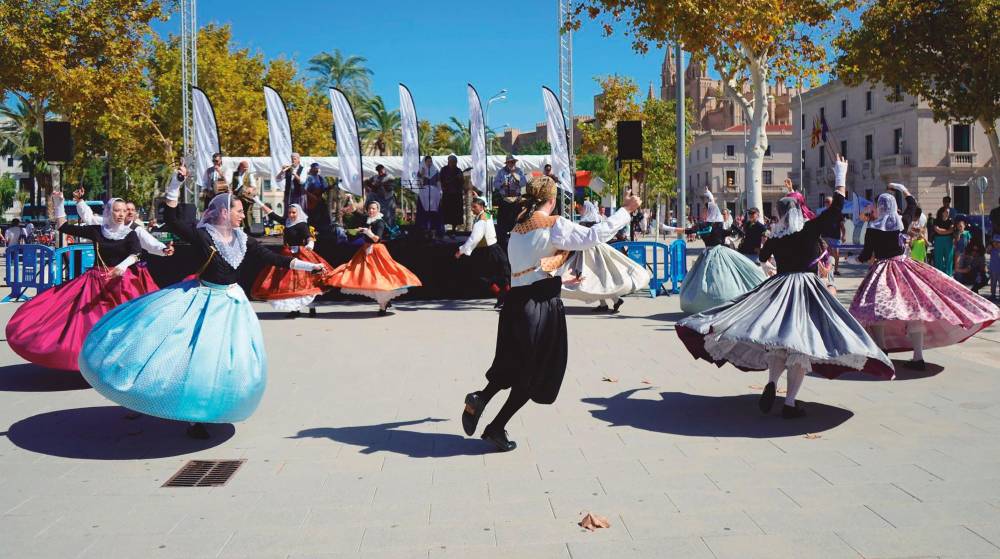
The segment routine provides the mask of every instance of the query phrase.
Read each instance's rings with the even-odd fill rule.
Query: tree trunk
[[[769,120],[767,98],[767,78],[768,70],[764,62],[760,60],[752,60],[748,65],[751,78],[751,90],[754,100],[753,105],[746,109],[750,118],[750,130],[747,144],[745,148],[745,181],[748,207],[763,208],[762,193],[762,175],[764,158],[768,145],[766,125]]]
[[[982,126],[989,142],[992,157],[991,166],[991,175],[990,180],[993,194],[992,199],[985,199],[986,209],[990,209],[1000,193],[1000,137],[994,122],[987,120],[979,120]]]

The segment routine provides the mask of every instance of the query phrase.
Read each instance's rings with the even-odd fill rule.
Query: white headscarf
[[[898,212],[898,208],[896,200],[894,196],[888,192],[880,195],[877,200],[877,217],[870,222],[868,226],[870,229],[874,229],[882,231],[903,231],[903,222],[901,217]]]
[[[596,205],[589,200],[585,200],[583,204],[584,210],[583,214],[579,220],[583,222],[591,222],[596,223],[601,221],[601,215]]]
[[[717,204],[713,202],[708,203],[708,208],[706,222],[709,223],[723,223],[724,219],[720,210]]]
[[[286,218],[285,225],[286,227],[290,227],[307,221],[308,217],[301,206],[302,205],[296,204],[290,204],[289,208],[293,207],[297,209],[297,215],[296,219]]]
[[[119,202],[125,204],[124,200],[120,198],[111,198],[105,205],[103,211],[103,219],[101,229],[102,234],[106,239],[113,240],[120,240],[125,238],[132,230],[127,223],[116,224],[113,217],[113,208],[115,203]]]
[[[228,193],[223,193],[215,196],[204,213],[197,227],[204,229],[209,233],[220,256],[234,269],[238,268],[245,256],[247,248],[247,236],[243,230],[232,226],[230,218],[232,195]]]
[[[805,220],[802,211],[799,206],[798,202],[795,198],[785,197],[779,200],[777,205],[778,213],[778,220],[772,231],[772,238],[780,238],[801,231],[805,224]]]

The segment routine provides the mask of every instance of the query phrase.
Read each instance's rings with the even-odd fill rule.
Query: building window
[[[701,175],[699,174],[700,175],[696,175],[697,179],[695,184],[696,188],[700,188],[701,184]]]
[[[710,176],[709,172],[705,172],[705,183],[706,187],[708,187],[710,183]]]
[[[725,172],[727,189],[733,187],[736,185],[736,170],[727,170]]]
[[[270,191],[272,188],[272,183],[271,179],[264,179],[263,182],[263,190],[266,191]]]
[[[873,142],[873,135],[865,135],[865,160],[869,160],[869,161],[873,159],[873,153],[874,149]]]
[[[704,150],[704,156],[707,161],[709,158],[709,148],[706,146]]]
[[[733,144],[730,144],[726,145],[726,156],[732,158],[730,157],[735,157],[735,145]]]
[[[825,147],[826,146],[822,145],[818,147],[819,159],[819,166],[820,168],[824,168],[826,163],[825,158],[825,150],[824,152]]]
[[[769,144],[766,149],[765,152],[765,157],[771,157],[772,155],[771,145]]]
[[[971,152],[971,126],[968,124],[957,124],[952,126],[952,151],[957,152]]]
[[[873,111],[873,92],[870,90],[866,91],[865,103],[866,111],[869,112]]]
[[[764,185],[770,185],[774,184],[773,181],[773,171],[769,170],[763,170],[763,181]]]
[[[804,114],[802,115],[801,116],[801,130],[805,130],[806,128],[806,119]]]
[[[840,140],[840,153],[844,158],[848,158],[847,149],[847,142],[846,140],[842,140],[841,142]]]
[[[8,156],[7,158],[6,165],[9,167],[13,167],[14,165],[14,160],[13,156]]]
[[[900,85],[895,85],[894,88],[894,98],[898,100],[902,100],[903,91]]]
[[[842,119],[847,117],[847,101],[846,99],[842,99],[840,103],[840,115]]]
[[[894,129],[893,142],[893,153],[898,155],[902,152],[903,136],[903,128],[898,128]]]
[[[693,185],[693,181],[691,176],[689,176],[688,179],[687,184],[689,185]]]

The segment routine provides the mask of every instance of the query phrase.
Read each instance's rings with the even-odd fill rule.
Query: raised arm
[[[76,202],[77,212],[79,216],[80,223],[87,225],[99,225],[103,224],[103,216],[95,216],[93,211],[83,198],[84,192],[82,188],[75,191],[74,190],[73,197]]]
[[[888,186],[889,189],[898,191],[904,196],[906,203],[902,215],[902,220],[904,228],[904,231],[908,231],[913,221],[916,217],[918,206],[915,199],[904,185],[897,183],[890,183]]]
[[[820,215],[806,222],[802,231],[807,231],[809,235],[819,237],[822,231],[830,227],[835,224],[839,224],[845,199],[846,185],[846,179],[848,168],[848,162],[842,155],[838,155],[838,159],[834,164],[836,185],[831,206]]]
[[[617,231],[631,223],[631,213],[640,207],[640,200],[636,197],[630,196],[625,199],[625,205],[617,210],[610,218],[589,228],[578,225],[564,218],[559,218],[552,229],[550,240],[556,248],[566,250],[582,250],[596,246],[612,238]]]
[[[171,176],[171,181],[166,190],[165,196],[164,221],[169,230],[188,242],[196,244],[200,244],[201,240],[195,227],[181,218],[178,211],[178,203],[180,187],[187,175],[187,169],[182,163],[176,173]]]
[[[138,238],[141,248],[150,253],[159,256],[168,256],[172,254],[172,251],[163,243],[158,240],[148,231],[143,227],[139,227],[134,230]]]

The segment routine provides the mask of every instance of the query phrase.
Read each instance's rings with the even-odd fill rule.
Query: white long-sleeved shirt
[[[165,245],[154,237],[148,231],[140,222],[133,222],[136,226],[134,230],[138,236],[141,247],[151,254],[159,256],[164,256]],[[103,216],[99,216],[93,213],[92,209],[83,201],[77,202],[77,210],[81,223],[88,225],[103,225]]]
[[[497,241],[495,226],[493,220],[488,218],[478,218],[475,223],[469,237],[459,250],[463,255],[470,256],[484,238],[487,246],[493,246]]]
[[[589,228],[578,225],[562,217],[535,215],[524,224],[519,224],[512,233],[508,245],[508,255],[512,272],[512,287],[524,286],[552,276],[542,269],[542,259],[555,255],[558,250],[576,251],[591,248],[611,238],[615,232],[629,224],[631,217],[627,210],[621,208],[608,219]]]

